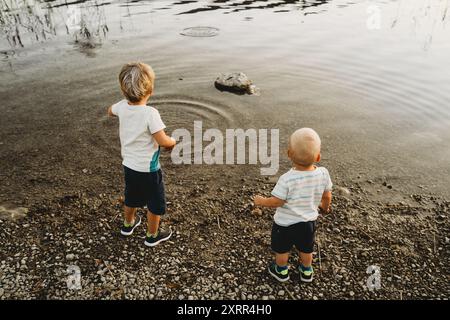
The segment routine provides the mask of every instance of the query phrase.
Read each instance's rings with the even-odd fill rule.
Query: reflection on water
[[[384,105],[396,105],[397,109],[434,118],[450,118],[450,113],[446,105],[449,99],[448,76],[441,72],[443,65],[447,65],[450,54],[449,42],[448,7],[450,1],[444,0],[364,0],[358,1],[344,0],[109,0],[0,0],[0,72],[13,71],[13,64],[34,50],[38,52],[39,44],[53,42],[46,47],[71,48],[93,58],[101,49],[108,53],[107,44],[113,44],[120,48],[120,41],[146,39],[139,45],[157,56],[165,57],[168,53],[179,51],[181,42],[184,50],[190,50],[191,65],[211,66],[223,63],[220,59],[233,60],[240,63],[245,60],[247,70],[251,68],[255,77],[268,71],[261,67],[270,59],[277,73],[293,82],[304,81],[330,84],[350,90],[354,93]],[[191,67],[184,59],[174,56],[169,65],[168,59],[158,65],[161,71],[184,70],[188,72]],[[190,39],[179,35],[190,35]],[[206,51],[203,45],[209,46]]]
[[[309,15],[326,13],[330,9],[342,9],[359,2],[337,0],[185,0],[170,2],[164,0],[49,0],[0,0],[0,50],[6,51],[2,38],[12,49],[28,46],[60,36],[70,36],[69,41],[73,41],[80,51],[87,52],[101,45],[110,30],[106,18],[114,20],[116,15],[120,16],[118,23],[121,31],[124,31],[121,18],[125,17],[129,18],[150,15],[155,13],[159,15],[165,12],[174,16],[192,15],[213,12],[221,14],[234,14],[244,11],[266,10],[275,13],[284,13],[293,12],[305,17]],[[432,43],[434,31],[446,25],[448,18],[448,12],[449,0],[415,1],[397,0],[397,13],[393,15],[382,15],[383,20],[389,19],[388,24],[393,30],[402,22],[408,24],[410,31],[422,38],[424,49],[428,49]],[[369,7],[383,5],[385,1],[366,0],[358,3],[364,3]],[[245,21],[250,21],[254,18],[246,16]],[[105,8],[109,9],[107,14]]]
[[[92,0],[1,0],[0,5],[0,50],[4,58],[10,55],[1,40],[5,40],[11,50],[30,46],[60,37],[68,36],[66,41],[72,44],[81,52],[93,57],[95,49],[101,46],[109,31],[105,7],[112,7],[121,8],[118,14],[129,19],[141,15],[146,15],[165,10],[172,10],[171,14],[176,15],[196,14],[206,11],[220,10],[223,14],[232,13],[246,10],[283,8],[283,10],[276,10],[272,12],[285,12],[293,10],[303,10],[329,2],[329,0],[294,0],[272,1],[250,0],[245,1],[227,0],[198,0],[176,1],[172,3],[165,1],[151,1],[129,0],[124,1]],[[119,31],[124,32],[123,21],[119,19]],[[137,7],[145,8],[143,10],[130,10]]]
[[[450,5],[450,1],[439,0],[423,1],[419,2],[419,5],[411,5],[406,1],[402,1],[398,1],[397,11],[395,15],[391,20],[389,25],[391,29],[397,28],[399,23],[403,21],[407,23],[411,31],[416,37],[422,41],[424,50],[428,50],[432,44],[434,35],[437,30],[447,29],[448,11]]]
[[[436,163],[448,170],[449,148],[434,148],[448,137],[450,124],[450,73],[445,69],[450,61],[449,0],[146,0],[0,0],[0,92],[7,98],[2,110],[15,110],[14,106],[33,109],[38,91],[41,99],[53,99],[53,104],[41,103],[40,107],[52,116],[55,106],[66,112],[66,108],[60,108],[59,101],[68,101],[67,106],[86,105],[113,94],[112,83],[120,63],[137,58],[153,65],[158,75],[158,93],[153,103],[163,105],[170,123],[177,126],[192,125],[192,120],[203,119],[209,124],[225,125],[229,127],[269,127],[275,123],[286,130],[299,125],[317,126],[331,137],[340,136],[334,140],[339,145],[354,133],[355,141],[345,145],[344,163],[362,150],[365,155],[359,157],[369,166],[378,165],[384,160],[391,173],[405,164],[408,169],[413,161],[418,172],[424,172],[420,152],[435,156]],[[261,97],[242,99],[221,94],[214,89],[213,82],[219,72],[244,71],[261,89]],[[35,88],[22,95],[10,92],[30,84]]]
[[[245,1],[227,0],[214,0],[210,4],[178,13],[179,14],[192,14],[207,11],[222,10],[226,13],[238,12],[241,11],[259,9],[271,9],[282,8],[282,10],[277,10],[273,12],[287,12],[293,10],[304,10],[311,7],[315,7],[330,2],[330,0],[286,0],[272,1],[250,0]],[[195,2],[200,2],[198,1],[186,1],[184,2],[173,3],[176,4],[183,4]]]
[[[98,1],[94,1],[94,5],[90,6],[82,6],[77,9],[79,10],[69,10],[69,22],[67,26],[69,35],[71,33],[74,38],[75,45],[79,48],[80,52],[86,53],[88,56],[92,56],[94,53],[93,49],[97,48],[102,44],[102,40],[105,39],[109,30],[106,21],[105,13],[103,7],[99,5]],[[70,30],[76,31],[74,33]]]
[[[5,38],[12,48],[21,47],[50,39],[59,34],[65,33],[71,36],[82,52],[99,46],[109,30],[107,25],[104,7],[114,5],[119,7],[126,8],[125,16],[148,14],[162,10],[180,9],[174,15],[194,14],[209,11],[219,10],[225,13],[232,13],[246,10],[282,8],[273,12],[286,12],[294,10],[302,10],[328,3],[331,0],[293,0],[273,1],[249,0],[245,1],[227,0],[214,0],[210,1],[198,0],[177,1],[169,4],[165,1],[142,1],[138,0],[122,1],[94,0],[76,0],[72,1],[60,0],[3,0],[0,4],[0,35]],[[130,13],[129,6],[150,6],[156,2],[159,6],[147,11]],[[189,5],[190,9],[184,10]],[[306,14],[316,12],[306,12]]]
[[[11,46],[11,47],[24,46],[22,39],[22,34],[25,33],[32,34],[36,41],[42,40],[46,40],[48,36],[56,34],[52,19],[52,16],[48,10],[42,10],[36,3],[32,2],[31,3],[14,0],[5,0],[0,3],[0,29],[3,35]]]
[[[59,35],[64,34],[69,35],[75,45],[80,51],[89,55],[93,54],[93,49],[99,46],[106,37],[108,30],[105,13],[103,6],[105,3],[98,1],[76,1],[72,2],[53,0],[3,0],[0,4],[0,33],[12,48],[18,48],[52,39]]]

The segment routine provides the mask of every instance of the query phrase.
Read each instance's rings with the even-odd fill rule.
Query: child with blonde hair
[[[165,126],[157,109],[146,104],[153,93],[155,78],[154,72],[149,65],[134,61],[123,66],[119,75],[120,88],[125,99],[109,107],[108,114],[119,118],[119,129],[125,181],[125,199],[124,222],[121,228],[121,235],[130,236],[137,226],[141,225],[141,217],[136,214],[137,208],[147,206],[147,232],[144,244],[151,247],[169,239],[172,233],[170,230],[159,230],[160,218],[165,213],[166,204],[162,170],[159,163],[160,147],[171,149],[175,146],[176,141],[164,133]]]
[[[321,140],[319,136],[313,129],[303,128],[294,132],[290,137],[289,141],[288,156],[292,162],[293,166],[289,171],[280,177],[269,198],[258,196],[254,197],[254,205],[276,208],[271,237],[271,246],[275,254],[275,262],[270,265],[268,269],[269,273],[280,282],[289,281],[288,261],[290,251],[294,245],[299,252],[299,265],[300,279],[305,282],[313,281],[312,255],[316,228],[316,221],[320,210],[324,212],[329,212],[331,201],[331,195],[332,183],[327,169],[313,164],[320,161]]]

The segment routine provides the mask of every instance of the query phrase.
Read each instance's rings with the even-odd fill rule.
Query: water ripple
[[[151,105],[159,109],[164,119],[167,119],[167,122],[172,124],[177,127],[184,127],[189,128],[193,125],[193,121],[203,121],[206,125],[213,126],[219,125],[222,127],[230,128],[238,123],[236,116],[238,116],[235,111],[231,111],[229,106],[225,105],[222,103],[197,99],[186,96],[178,96],[166,95],[168,96],[156,97],[151,101]]]

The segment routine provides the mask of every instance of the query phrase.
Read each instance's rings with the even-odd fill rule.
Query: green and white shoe
[[[144,243],[145,245],[149,247],[153,247],[164,241],[168,240],[171,236],[172,235],[172,231],[170,230],[159,230],[156,235],[152,235],[147,233]]]
[[[313,281],[313,272],[314,274],[313,268],[312,266],[308,267],[304,267],[303,265],[299,265],[298,269],[300,273],[300,277],[301,281],[309,283]]]
[[[123,224],[120,231],[123,236],[131,236],[136,227],[138,227],[141,223],[141,217],[138,215],[136,215],[136,218],[133,224],[126,224],[126,222]]]
[[[289,274],[288,268],[287,268],[283,270],[278,270],[276,263],[272,263],[268,268],[268,270],[269,274],[273,276],[276,279],[281,282],[285,282],[289,280],[290,279]]]

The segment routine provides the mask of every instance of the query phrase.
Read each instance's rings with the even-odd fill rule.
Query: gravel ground
[[[332,213],[319,217],[317,241],[314,257],[315,279],[312,284],[300,283],[295,261],[297,256],[293,251],[290,265],[291,280],[284,284],[278,283],[268,275],[266,270],[271,258],[270,237],[273,210],[252,208],[250,197],[257,193],[267,194],[273,186],[275,179],[249,178],[236,172],[219,180],[213,174],[194,181],[195,172],[181,174],[182,168],[171,167],[167,169],[166,177],[169,211],[163,222],[164,227],[174,229],[174,234],[170,240],[154,248],[144,247],[145,223],[129,239],[119,235],[122,211],[120,175],[116,177],[112,194],[81,191],[59,196],[52,194],[46,199],[37,200],[19,215],[12,217],[11,210],[3,210],[0,216],[0,299],[263,299],[448,299],[450,291],[449,278],[449,201],[430,195],[404,195],[382,179],[372,181],[363,179],[341,187],[335,186]],[[372,265],[380,266],[381,288],[371,291],[367,288],[367,268]],[[74,265],[81,269],[81,289],[69,290],[67,286],[68,273],[67,268]],[[85,170],[81,175],[89,176],[91,171]],[[145,220],[145,211],[140,211]]]

